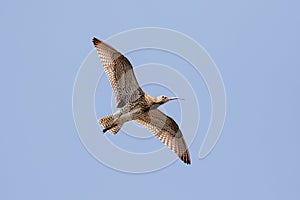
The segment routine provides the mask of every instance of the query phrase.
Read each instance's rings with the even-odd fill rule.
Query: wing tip
[[[191,161],[189,160],[186,162],[184,162],[188,165],[191,165]]]
[[[93,42],[93,43],[95,46],[103,42],[95,37],[94,36],[92,40]]]
[[[188,150],[186,150],[180,157],[181,160],[188,165],[191,165],[191,162]]]

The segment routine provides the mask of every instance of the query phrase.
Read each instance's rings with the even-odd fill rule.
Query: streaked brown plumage
[[[181,160],[187,164],[191,163],[188,149],[182,134],[178,126],[174,120],[157,109],[161,105],[167,102],[179,98],[170,98],[163,96],[161,96],[154,98],[143,92],[137,81],[132,67],[128,59],[115,49],[94,37],[93,42],[109,80],[116,98],[117,108],[121,109],[113,115],[99,119],[99,123],[104,127],[103,132],[107,131],[113,134],[117,133],[125,122],[133,120],[143,125],[148,129],[167,146],[178,155]]]

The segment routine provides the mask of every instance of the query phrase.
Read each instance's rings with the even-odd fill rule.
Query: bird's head
[[[158,104],[158,106],[163,104],[169,101],[174,100],[181,99],[177,97],[168,97],[161,95],[163,96],[159,96],[155,98],[155,104]]]

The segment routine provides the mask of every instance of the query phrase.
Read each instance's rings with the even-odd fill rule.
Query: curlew
[[[191,164],[191,162],[188,149],[182,133],[177,124],[172,118],[166,115],[157,108],[161,105],[172,100],[179,99],[175,97],[170,98],[165,96],[159,96],[154,98],[143,92],[137,81],[131,64],[126,57],[112,47],[96,38],[93,38],[93,43],[98,53],[102,64],[110,82],[116,98],[116,103],[119,110],[115,113],[109,116],[99,119],[99,123],[104,127],[103,132],[108,132],[116,135],[124,123],[133,120],[139,123],[145,127],[164,143],[169,148],[178,155],[178,156],[185,164]]]

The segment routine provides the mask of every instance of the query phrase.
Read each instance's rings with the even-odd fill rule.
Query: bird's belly
[[[128,121],[134,120],[135,119],[143,113],[144,113],[142,109],[138,107],[134,107],[136,108],[128,108],[130,109],[125,108],[121,110],[121,114],[118,121],[122,123],[124,123]]]

